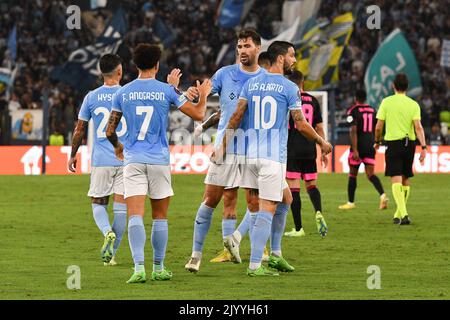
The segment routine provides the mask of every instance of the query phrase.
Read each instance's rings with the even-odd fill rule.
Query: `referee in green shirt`
[[[392,191],[397,207],[393,220],[395,224],[406,225],[410,223],[406,207],[406,204],[410,194],[410,183],[409,178],[413,177],[413,166],[416,144],[416,138],[418,139],[422,148],[419,160],[423,164],[426,154],[426,143],[423,129],[421,122],[420,108],[417,102],[405,95],[408,87],[408,79],[406,75],[401,73],[396,75],[393,85],[395,94],[383,99],[376,116],[378,120],[376,125],[375,134],[375,147],[377,150],[381,142],[383,129],[385,126],[385,134],[384,139],[386,147],[385,158],[386,167],[385,170],[385,175],[391,177],[392,187]]]

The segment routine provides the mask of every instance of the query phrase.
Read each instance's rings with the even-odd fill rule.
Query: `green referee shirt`
[[[385,121],[385,135],[384,139],[387,141],[399,140],[404,139],[408,134],[409,140],[415,140],[416,138],[413,120],[421,120],[420,107],[418,103],[404,94],[405,93],[397,93],[382,100],[376,118]]]

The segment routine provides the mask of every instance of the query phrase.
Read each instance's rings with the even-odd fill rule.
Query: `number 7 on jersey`
[[[153,106],[139,106],[137,107],[136,108],[136,113],[137,115],[141,115],[145,114],[145,117],[143,122],[137,139],[141,141],[145,139],[146,134],[150,124],[151,119],[153,114],[154,108]]]

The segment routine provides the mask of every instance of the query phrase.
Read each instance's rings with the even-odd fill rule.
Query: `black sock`
[[[372,175],[369,179],[376,189],[381,196],[384,192],[384,190],[379,179],[376,175]]]
[[[291,189],[293,200],[291,205],[291,209],[295,226],[296,231],[298,231],[302,228],[301,209],[301,201],[300,194],[298,189]]]
[[[357,181],[356,177],[350,176],[349,175],[348,186],[348,198],[350,203],[354,203],[356,187],[357,187]]]
[[[313,205],[316,212],[318,211],[322,212],[321,201],[321,196],[319,191],[316,186],[309,186],[307,190]]]

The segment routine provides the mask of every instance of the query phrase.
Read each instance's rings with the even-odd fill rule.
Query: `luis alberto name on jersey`
[[[240,99],[247,100],[248,106],[247,110],[248,118],[247,129],[245,135],[248,140],[248,144],[246,144],[246,154],[248,158],[262,158],[286,164],[287,158],[288,122],[289,110],[301,110],[301,98],[299,89],[297,85],[280,74],[272,73],[266,73],[249,80],[244,86],[240,95]]]

